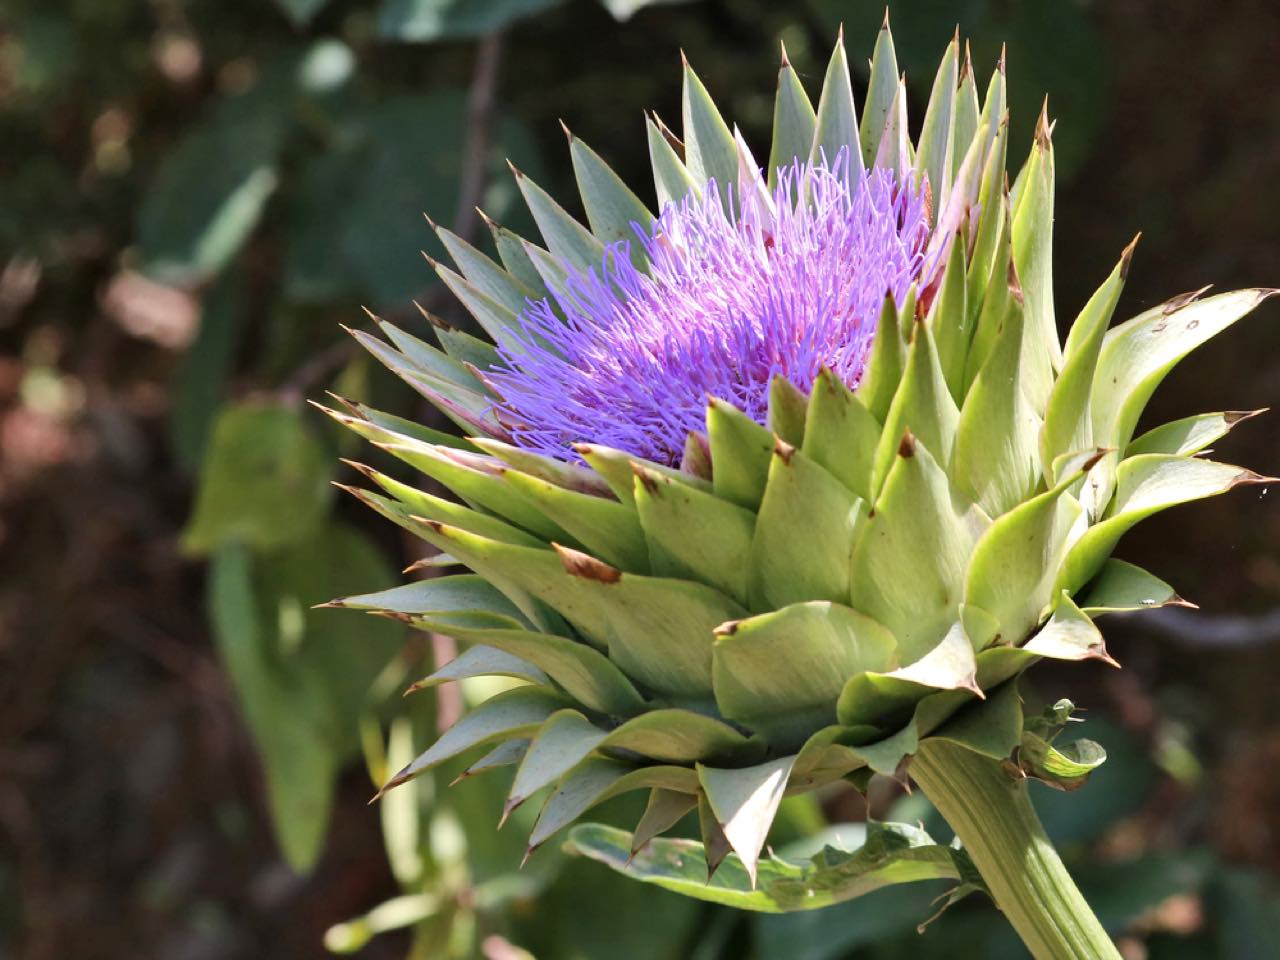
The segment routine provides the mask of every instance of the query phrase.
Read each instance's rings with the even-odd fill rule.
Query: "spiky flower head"
[[[739,187],[708,182],[702,192],[668,205],[651,224],[635,224],[637,238],[609,246],[603,262],[583,273],[570,266],[553,296],[530,304],[519,314],[519,329],[499,337],[502,364],[485,377],[498,396],[494,410],[518,446],[554,457],[572,457],[572,444],[586,439],[658,462],[678,464],[688,437],[704,431],[706,398],[717,396],[764,424],[770,383],[777,375],[807,394],[824,366],[849,387],[858,386],[885,296],[901,302],[924,270],[930,226],[921,190],[886,170],[865,171],[843,148],[831,164],[796,161],[782,170],[771,192],[739,140],[743,169]]]
[[[993,757],[1015,756],[1029,774],[1050,777],[1041,729],[1024,731],[1013,683],[1037,659],[1110,660],[1093,617],[1180,601],[1167,583],[1109,555],[1122,534],[1151,513],[1261,478],[1197,455],[1243,416],[1207,413],[1133,436],[1151,391],[1180,358],[1254,308],[1270,290],[1178,297],[1108,330],[1133,249],[1128,248],[1060,342],[1052,287],[1053,147],[1047,113],[1010,191],[1003,62],[981,98],[957,39],[947,47],[916,144],[907,139],[906,99],[886,21],[876,44],[867,98],[859,123],[842,42],[836,44],[816,112],[785,58],[779,76],[773,143],[763,175],[686,63],[681,141],[653,118],[647,126],[658,205],[653,212],[578,138],[569,142],[589,229],[523,175],[516,179],[543,236],[541,246],[492,223],[500,264],[445,229],[439,232],[458,269],[436,268],[490,340],[439,325],[440,349],[384,322],[388,342],[358,331],[367,348],[465,429],[464,440],[355,404],[334,417],[458,495],[459,503],[361,466],[381,492],[351,492],[471,571],[334,602],[391,616],[463,640],[466,652],[417,686],[494,673],[521,681],[468,714],[386,785],[396,786],[481,745],[492,749],[471,771],[516,765],[508,809],[552,787],[532,832],[531,850],[602,800],[633,789],[649,790],[649,807],[616,865],[693,809],[698,811],[710,867],[736,851],[742,865],[703,896],[755,882],[762,848],[781,796],[841,779],[897,772],[925,738],[944,738]],[[820,906],[832,897],[795,897],[795,875],[778,866],[765,886],[773,907]]]

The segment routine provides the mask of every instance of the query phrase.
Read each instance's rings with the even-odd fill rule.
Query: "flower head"
[[[782,171],[774,191],[739,191],[745,202],[724,201],[713,179],[702,193],[666,207],[652,225],[633,224],[649,269],[637,269],[625,241],[609,247],[599,268],[584,274],[575,270],[555,298],[531,302],[520,317],[520,330],[498,342],[503,365],[486,373],[499,398],[493,406],[519,446],[556,457],[570,457],[574,441],[591,441],[661,462],[677,462],[689,434],[703,431],[707,396],[726,400],[763,424],[770,380],[780,374],[805,393],[825,366],[851,387],[859,382],[886,293],[900,301],[923,268],[929,219],[921,193],[886,170],[852,169],[845,149],[829,164],[796,162]]]

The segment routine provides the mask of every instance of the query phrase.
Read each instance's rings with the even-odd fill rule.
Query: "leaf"
[[[264,646],[269,641],[260,632],[251,577],[250,554],[241,546],[232,544],[222,547],[214,556],[209,583],[209,606],[220,653],[263,758],[268,780],[268,796],[277,837],[288,862],[300,872],[309,869],[318,858],[327,825],[338,763],[321,722],[322,705],[268,663]]]
[[[345,264],[359,290],[377,305],[400,305],[427,289],[433,281],[419,253],[425,245],[435,251],[441,250],[422,218],[423,212],[441,222],[453,219],[458,202],[457,192],[463,163],[462,146],[466,112],[465,97],[460,91],[443,90],[427,95],[404,95],[386,98],[361,111],[338,147],[347,167],[340,196],[345,198],[329,218],[316,225],[329,239],[317,244],[315,256],[334,270]],[[507,156],[519,162],[522,170],[535,177],[541,175],[540,156],[527,128],[513,118],[501,117],[495,124],[493,142],[484,160],[490,186],[481,203],[496,218],[518,212],[505,165]],[[320,210],[332,209],[332,191],[310,201]]]
[[[765,736],[772,746],[783,749],[798,745],[813,730],[836,722],[835,703],[848,678],[858,673],[891,669],[896,663],[896,640],[882,625],[846,606],[824,602],[799,603],[725,625],[717,630],[713,659],[713,682],[717,703],[723,716]]]
[[[572,490],[517,470],[507,470],[503,476],[512,489],[539,511],[557,523],[594,555],[629,572],[646,573],[650,570],[647,544],[634,509],[615,500]]]
[[[850,560],[858,528],[866,513],[866,504],[820,466],[780,439],[775,446],[765,489],[755,524],[750,556],[748,591],[753,609],[775,608],[808,600],[844,601],[849,596]]]
[[[964,601],[985,611],[999,621],[999,640],[1016,646],[1040,620],[1046,608],[1057,597],[1055,582],[1068,546],[1068,534],[1082,512],[1080,506],[1065,490],[1081,475],[1079,469],[1068,471],[1057,486],[1027,501],[995,520],[975,545],[965,573]]]
[[[713,466],[712,485],[716,496],[750,510],[758,509],[764,491],[774,451],[774,438],[771,432],[727,402],[711,398],[707,407],[707,431]]]
[[[721,623],[746,615],[743,608],[715,590],[692,582],[623,573],[583,554],[561,547],[554,553],[498,543],[438,524],[429,540],[489,578],[502,577],[544,600],[598,644],[607,644],[610,658],[632,678],[666,694],[698,696],[710,693],[712,630]]]
[[[1125,447],[1149,398],[1167,373],[1187,354],[1247,314],[1276,292],[1264,289],[1246,289],[1202,299],[1181,297],[1148,311],[1108,331],[1099,356],[1092,397],[1093,427],[1096,444]]]
[[[1023,305],[1011,297],[1002,327],[987,358],[964,399],[956,434],[952,473],[960,487],[991,517],[999,517],[1031,497],[1040,483],[1040,466],[1037,447],[1041,421],[1022,390],[1023,342],[1026,334]]]
[[[604,7],[613,15],[616,20],[625,22],[631,18],[636,12],[649,6],[685,2],[685,0],[600,0]]]
[[[541,670],[518,657],[492,647],[476,646],[466,650],[425,678],[414,683],[407,692],[415,692],[442,684],[477,677],[509,677],[537,684],[547,684],[548,678]]]
[[[654,220],[652,213],[600,156],[580,139],[570,134],[570,151],[575,177],[592,232],[606,246],[622,241],[629,243],[633,264],[642,269],[645,264],[644,250],[637,237],[634,225],[648,231]]]
[[[266,768],[273,825],[287,859],[298,871],[308,870],[318,857],[325,835],[334,780],[344,761],[355,752],[358,715],[365,709],[371,684],[401,646],[401,628],[389,622],[371,623],[357,645],[330,613],[308,609],[339,583],[364,587],[387,580],[392,573],[378,553],[358,532],[331,526],[295,546],[266,557],[252,559],[243,546],[233,543],[220,547],[214,555],[209,584],[209,606],[217,645]]]
[[[902,379],[905,349],[899,330],[898,311],[892,296],[886,296],[878,321],[870,353],[856,394],[878,423],[885,420]]]
[[[286,13],[296,26],[305,26],[327,4],[328,0],[276,0],[277,5]]]
[[[1171,586],[1148,572],[1132,564],[1111,557],[1084,591],[1079,601],[1084,613],[1092,617],[1106,613],[1152,609],[1167,605],[1192,606],[1179,596]]]
[[[1049,467],[1057,457],[1069,452],[1083,449],[1094,443],[1090,399],[1098,358],[1106,331],[1125,281],[1136,239],[1125,251],[1117,267],[1084,307],[1069,332],[1062,372],[1052,386],[1039,445],[1041,463]],[[1051,484],[1058,478],[1046,475],[1046,481]]]
[[[612,749],[632,752],[659,762],[690,764],[697,761],[741,759],[750,755],[758,745],[724,722],[691,710],[658,707],[640,714],[611,731],[604,745]]]
[[[871,63],[866,102],[859,131],[864,166],[873,167],[879,151],[881,138],[885,130],[898,91],[899,73],[894,45],[888,19],[886,7],[886,16],[877,36]]]
[[[537,791],[558,780],[585,759],[606,737],[606,731],[599,729],[576,710],[566,709],[553,714],[542,726],[532,740],[517,770],[504,810],[504,819],[516,807]]]
[[[809,159],[814,165],[823,162],[834,164],[841,150],[848,152],[847,162],[851,171],[860,171],[862,166],[862,156],[858,130],[858,125],[848,64],[841,30],[838,37],[826,70],[816,115],[813,144]]]
[[[540,813],[529,839],[529,850],[535,849],[557,832],[574,821],[583,813],[609,796],[611,792],[634,768],[618,761],[600,757],[591,757],[580,764],[559,783]]]
[[[1113,666],[1117,665],[1107,652],[1103,637],[1088,615],[1081,611],[1064,591],[1060,597],[1051,617],[1039,631],[1022,645],[1022,649],[1037,656],[1066,660],[1098,659]]]
[[[328,452],[306,427],[298,410],[250,403],[228,408],[218,417],[200,478],[194,511],[182,536],[182,549],[190,555],[208,555],[227,543],[241,543],[262,551],[301,540],[316,531],[327,512],[330,497]]]
[[[866,521],[851,560],[851,605],[886,626],[898,640],[900,662],[910,664],[930,652],[951,627],[963,594],[964,569],[977,541],[989,522],[977,507],[954,488],[929,450],[906,435],[874,509]]]
[[[583,824],[572,830],[567,846],[572,852],[595,859],[626,875],[684,895],[745,910],[774,913],[816,909],[848,900],[892,884],[938,879],[957,880],[970,868],[962,852],[933,842],[922,830],[905,824],[870,824],[865,844],[851,852],[829,847],[804,865],[770,856],[759,862],[755,886],[739,858],[730,856],[708,882],[702,843],[689,840],[656,838],[632,858],[630,833],[598,824]]]
[[[1104,763],[1107,758],[1105,749],[1094,741],[1082,739],[1057,747],[1053,743],[1072,718],[1074,706],[1069,700],[1062,700],[1044,710],[1041,717],[1029,720],[1025,726],[1016,760],[1022,772],[1060,790],[1071,791],[1083,786],[1091,773]]]
[[[767,181],[771,190],[776,185],[778,169],[808,158],[814,138],[815,111],[794,69],[783,52],[783,63],[779,70],[773,120],[772,136]]]
[[[429,629],[464,640],[491,645],[535,665],[549,676],[577,702],[591,710],[610,716],[627,717],[642,712],[645,702],[624,674],[598,650],[588,644],[567,638],[526,629],[515,629],[508,623],[492,618],[486,622],[466,615],[426,614],[414,619]]]
[[[717,109],[706,88],[686,61],[683,72],[682,117],[686,164],[695,184],[700,188],[710,179],[715,179],[724,200],[726,188],[736,183],[738,164],[737,147],[731,132]]]
[[[241,298],[244,292],[243,275],[237,271],[228,271],[208,292],[202,304],[200,323],[196,338],[183,357],[174,387],[169,416],[169,439],[176,458],[184,470],[194,473],[201,465],[233,365],[245,312]]]
[[[855,394],[846,387],[834,373],[824,368],[819,373],[810,395],[802,452],[806,456],[825,469],[859,498],[870,502],[870,467],[880,435],[880,425]]]
[[[660,210],[672,203],[679,203],[688,195],[700,195],[702,187],[695,179],[667,137],[651,117],[646,119],[646,128],[650,162],[653,172],[658,203]]]
[[[646,468],[636,468],[634,498],[639,521],[648,542],[651,566],[655,575],[697,580],[720,590],[741,603],[746,604],[750,548],[756,518],[751,512],[674,477]]]
[[[954,149],[952,132],[955,94],[958,84],[959,34],[948,45],[936,74],[921,130],[915,163],[916,171],[927,179],[933,197],[934,211],[940,211],[946,205]]]
[[[1126,458],[1146,454],[1165,454],[1183,456],[1191,456],[1199,453],[1224,436],[1239,423],[1264,413],[1266,409],[1251,411],[1231,411],[1196,415],[1168,423],[1152,429],[1132,441],[1124,452]]]
[[[871,724],[884,729],[904,721],[922,699],[936,691],[966,691],[980,695],[973,643],[958,621],[951,626],[933,648],[913,662],[887,673],[867,672],[852,676],[843,687],[837,703],[838,722],[849,727]]]
[[[590,231],[576,220],[542,188],[513,165],[512,170],[519,188],[544,240],[548,251],[563,264],[583,273],[599,268],[604,258],[604,245]]]
[[[906,322],[912,322],[913,337],[904,362],[902,378],[884,420],[884,427],[872,471],[872,491],[878,494],[889,470],[892,466],[904,433],[910,431],[939,463],[950,462],[959,416],[959,411],[947,385],[940,363],[932,332],[927,326],[908,317]]]
[[[564,699],[546,688],[522,686],[498,694],[464,715],[424,752],[389,779],[380,792],[384,793],[450,759],[476,747],[493,743],[498,740],[527,739],[557,710],[568,705]]]
[[[720,769],[699,764],[697,768],[699,781],[728,843],[742,861],[752,885],[756,884],[759,855],[783,795],[795,758],[791,756],[750,767]]]
[[[186,286],[197,284],[218,273],[240,249],[256,225],[278,182],[276,162],[284,138],[288,97],[274,72],[245,94],[222,101],[211,117],[187,136],[164,161],[143,200],[138,217],[138,237],[144,271],[160,281]]]
[[[394,40],[425,43],[445,39],[481,36],[501,29],[514,21],[530,17],[559,4],[562,0],[384,0],[376,18],[379,35]]]
[[[1062,565],[1059,585],[1073,593],[1096,575],[1120,538],[1141,520],[1172,506],[1222,494],[1238,485],[1265,482],[1269,480],[1243,468],[1201,459],[1155,454],[1148,454],[1129,458],[1121,462],[1116,474],[1116,492],[1107,516],[1092,526],[1073,544]]]
[[[1061,369],[1063,358],[1054,312],[1052,274],[1052,236],[1055,188],[1054,150],[1050,137],[1047,114],[1042,114],[1037,127],[1035,143],[1024,171],[1026,177],[1025,188],[1017,197],[1011,225],[1012,257],[1025,299],[1025,328],[1022,345],[1022,384],[1037,413],[1044,414],[1056,371]]]

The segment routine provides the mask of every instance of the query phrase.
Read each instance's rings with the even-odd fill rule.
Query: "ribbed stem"
[[[1004,913],[1036,960],[1120,960],[1119,953],[1076,887],[1043,828],[1029,800],[1025,782],[1014,781],[997,762],[949,742],[935,739],[922,743],[909,768],[913,778],[952,827],[986,883],[997,906]]]

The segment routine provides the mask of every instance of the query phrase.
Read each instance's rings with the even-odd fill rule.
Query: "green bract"
[[[1046,728],[1024,731],[1013,680],[1039,658],[1110,661],[1094,616],[1181,602],[1167,583],[1109,555],[1125,531],[1152,513],[1263,478],[1198,454],[1244,415],[1206,414],[1133,437],[1140,413],[1157,384],[1182,356],[1256,307],[1271,290],[1179,297],[1108,330],[1130,262],[1131,245],[1060,342],[1051,281],[1054,154],[1046,113],[1011,189],[1005,173],[1008,136],[1003,62],[980,97],[971,65],[952,41],[936,78],[918,144],[907,139],[906,99],[887,22],[875,45],[868,97],[859,119],[842,42],[836,45],[816,111],[784,57],[768,169],[848,146],[862,160],[926,182],[946,266],[940,280],[884,308],[867,370],[856,391],[825,374],[808,396],[776,380],[766,428],[717,398],[707,405],[705,435],[692,438],[679,470],[582,441],[583,465],[545,458],[499,441],[482,370],[497,361],[491,344],[446,326],[436,330],[439,348],[379,321],[389,343],[359,332],[356,338],[475,438],[462,441],[356,404],[332,416],[456,494],[450,501],[360,466],[377,490],[352,493],[472,571],[335,601],[336,606],[387,614],[464,641],[465,653],[418,686],[494,673],[523,681],[473,710],[386,785],[387,789],[478,746],[492,749],[472,770],[516,766],[508,809],[550,787],[529,843],[535,848],[601,801],[629,790],[649,790],[648,808],[629,842],[631,853],[696,809],[711,868],[733,850],[745,869],[703,894],[768,910],[806,904],[785,885],[829,876],[833,864],[763,870],[773,899],[738,896],[755,883],[761,850],[781,798],[840,779],[895,773],[927,737],[944,739],[997,759],[1024,748],[1026,773],[1073,785],[1101,760],[1092,748],[1052,748]],[[443,229],[439,232],[457,267],[435,269],[491,338],[515,324],[526,302],[556,288],[564,261],[586,269],[651,211],[580,139],[569,139],[588,229],[523,175],[516,179],[543,236],[541,246],[491,223],[500,264]],[[653,118],[647,128],[658,203],[677,201],[712,177],[735,183],[745,150],[686,63],[681,140]],[[843,871],[862,878],[839,897],[876,885],[865,877],[962,875],[954,857],[902,832]],[[636,862],[672,887],[688,888],[678,846]],[[579,846],[618,866],[627,858],[615,833],[580,834]],[[887,866],[899,848],[921,871]]]

